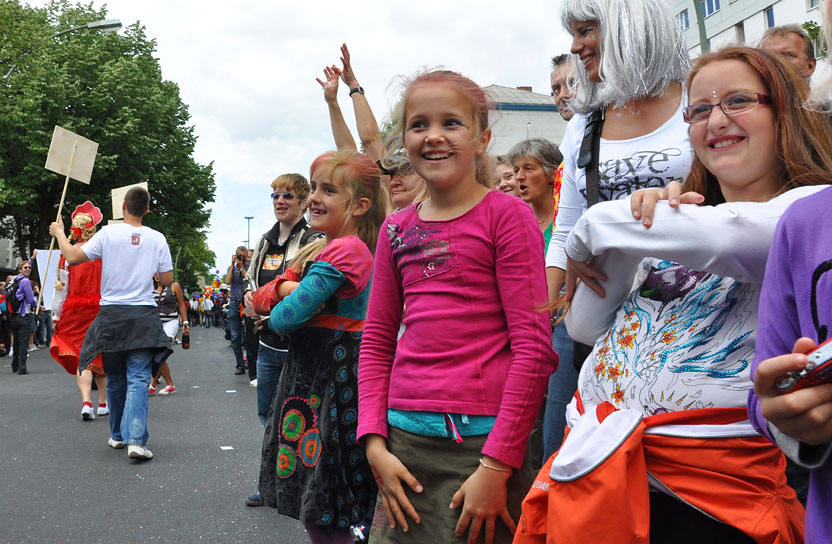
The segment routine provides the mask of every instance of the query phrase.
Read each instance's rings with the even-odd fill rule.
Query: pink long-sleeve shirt
[[[521,466],[527,440],[544,394],[549,375],[557,368],[557,357],[552,348],[548,312],[541,309],[547,300],[542,234],[529,206],[514,196],[493,190],[468,212],[450,221],[425,221],[418,218],[416,204],[392,214],[382,227],[377,248],[373,282],[360,356],[358,437],[373,433],[387,437],[387,409],[391,409],[497,416],[482,453],[516,467]],[[397,345],[396,337],[401,321],[407,327]],[[408,310],[402,318],[403,304]]]

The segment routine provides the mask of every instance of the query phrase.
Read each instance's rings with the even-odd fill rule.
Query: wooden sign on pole
[[[45,167],[46,169],[79,181],[86,184],[90,183],[91,175],[97,152],[98,147],[97,143],[69,131],[59,126],[55,126]]]
[[[113,214],[113,219],[116,220],[123,219],[123,207],[124,199],[128,190],[134,187],[141,187],[148,191],[148,183],[146,182],[139,183],[116,188],[111,191]]]
[[[45,166],[46,169],[66,176],[55,222],[60,221],[70,177],[89,185],[98,147],[98,143],[92,141],[56,125],[53,134]],[[55,241],[53,236],[50,245],[46,268],[49,268]],[[41,288],[38,300],[38,306],[34,312],[38,315],[43,292]]]

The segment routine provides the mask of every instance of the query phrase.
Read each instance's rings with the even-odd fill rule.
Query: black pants
[[[257,378],[257,362],[259,350],[259,332],[255,331],[254,319],[250,317],[244,317],[244,344],[246,351],[246,361],[249,379],[253,380]]]
[[[753,539],[734,527],[715,520],[672,496],[659,492],[650,492],[650,542],[654,544],[685,544],[720,543],[755,543]]]
[[[0,354],[4,354],[7,353],[10,347],[10,343],[11,339],[8,318],[5,314],[0,319],[0,344],[3,344],[5,346],[4,350],[0,350]]]
[[[30,318],[28,315],[23,317],[16,315],[12,315],[9,319],[10,330],[13,338],[14,348],[14,356],[12,362],[12,372],[26,373],[27,369],[26,365],[27,361],[29,345],[29,337],[32,331]]]

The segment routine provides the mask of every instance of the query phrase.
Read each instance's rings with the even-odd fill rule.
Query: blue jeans
[[[147,428],[148,402],[148,385],[151,380],[151,362],[153,355],[153,350],[149,348],[138,349],[118,352],[102,353],[102,363],[107,379],[106,391],[108,404],[110,411],[109,420],[112,438],[128,444],[146,445],[149,434]]]
[[[46,310],[38,314],[38,325],[36,337],[36,342],[42,345],[49,346],[53,334],[52,325],[52,319],[51,310]]]
[[[578,373],[573,364],[573,340],[567,335],[565,324],[561,323],[554,329],[552,342],[554,349],[559,356],[559,364],[555,373],[551,375],[549,380],[543,426],[544,463],[556,451],[560,448],[563,439],[566,422],[565,408],[571,401],[577,389]]]
[[[229,326],[231,338],[231,347],[236,359],[236,367],[240,368],[244,367],[242,347],[242,318],[240,315],[240,299],[231,299],[228,306],[229,320]]]
[[[258,352],[257,365],[257,411],[258,417],[263,426],[266,426],[269,410],[275,395],[281,372],[285,363],[288,354],[286,352],[273,349],[260,344]]]

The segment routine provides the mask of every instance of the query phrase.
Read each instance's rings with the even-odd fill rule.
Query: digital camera
[[[821,384],[832,382],[832,338],[819,345],[807,354],[809,361],[805,368],[797,371],[790,372],[778,379],[775,384],[780,393],[786,393]]]

